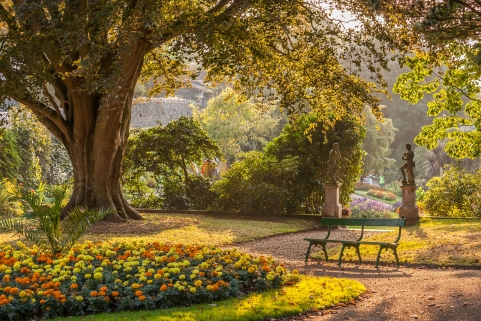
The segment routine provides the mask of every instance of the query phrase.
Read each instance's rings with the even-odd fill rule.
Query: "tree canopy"
[[[337,0],[327,7],[324,1],[276,0],[190,0],[168,1],[146,0],[78,0],[12,1],[0,0],[0,102],[7,98],[16,100],[31,109],[41,122],[65,145],[74,169],[74,187],[71,200],[63,211],[64,215],[76,206],[112,208],[117,210],[107,216],[109,220],[141,218],[129,205],[120,189],[121,165],[128,138],[132,99],[138,78],[154,81],[151,93],[164,91],[168,94],[189,83],[189,77],[195,77],[199,71],[194,65],[207,71],[205,80],[209,82],[232,80],[236,89],[248,96],[256,97],[259,104],[274,99],[279,101],[280,107],[292,113],[314,108],[327,126],[333,126],[335,120],[347,115],[360,115],[365,105],[371,106],[376,114],[378,99],[371,94],[377,90],[374,85],[356,76],[355,71],[365,66],[376,74],[385,63],[385,45],[374,46],[367,30],[348,30],[331,15],[332,6],[343,7],[360,14],[367,12],[364,5]],[[343,68],[340,61],[347,62]]]
[[[208,134],[219,146],[225,158],[232,161],[238,159],[245,152],[256,150],[261,150],[266,143],[279,134],[283,124],[285,124],[280,113],[277,104],[272,104],[267,106],[262,110],[258,108],[250,101],[239,101],[242,99],[230,88],[223,91],[220,95],[210,100],[205,109],[199,110],[195,113],[202,127]]]

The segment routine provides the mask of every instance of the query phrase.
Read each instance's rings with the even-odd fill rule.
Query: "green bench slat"
[[[352,219],[348,218],[321,218],[321,225],[326,226],[337,226],[339,225],[344,226],[348,225],[353,226],[376,226],[397,227],[404,227],[406,221],[404,218],[388,219],[378,219],[356,218]]]

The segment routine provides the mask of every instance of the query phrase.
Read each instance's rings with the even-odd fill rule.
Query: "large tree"
[[[333,112],[338,119],[347,114],[360,114],[366,104],[376,109],[377,100],[371,94],[376,88],[353,74],[354,69],[364,64],[374,71],[379,70],[371,61],[382,60],[384,47],[375,48],[366,36],[356,31],[344,29],[342,24],[331,18],[324,1],[274,0],[184,0],[170,1],[148,0],[0,0],[0,101],[11,98],[30,108],[42,123],[65,145],[74,169],[74,185],[72,197],[63,213],[78,205],[90,208],[111,207],[117,210],[107,218],[113,220],[142,217],[129,206],[120,189],[121,165],[129,133],[132,99],[136,83],[143,72],[143,80],[153,79],[153,91],[170,93],[187,83],[189,77],[197,73],[188,66],[200,66],[207,71],[207,81],[234,80],[236,88],[247,94],[255,94],[259,100],[279,99],[281,107],[292,112],[310,108],[319,110],[318,116],[329,120]],[[352,70],[341,67],[338,60],[349,60]]]

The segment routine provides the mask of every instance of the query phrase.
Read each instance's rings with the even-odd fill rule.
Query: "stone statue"
[[[338,160],[342,159],[341,158],[341,155],[339,149],[339,145],[338,143],[334,143],[332,149],[329,154],[328,167],[327,174],[328,172],[328,179],[330,183],[332,183],[337,184],[338,182],[336,175],[339,169]]]
[[[405,184],[415,184],[414,175],[414,169],[415,165],[414,158],[414,153],[411,149],[411,144],[407,143],[406,146],[407,152],[403,154],[402,159],[406,161],[406,162],[400,169],[402,173],[403,177],[402,183]],[[406,181],[406,176],[405,169],[407,173],[407,179]]]

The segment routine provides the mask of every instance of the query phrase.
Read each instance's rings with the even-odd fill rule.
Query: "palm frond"
[[[87,229],[98,221],[104,218],[108,214],[113,211],[109,209],[105,210],[102,209],[98,210],[87,210],[80,207],[76,207],[70,211],[68,216],[63,220],[61,230],[62,228],[62,239],[63,247],[70,247],[84,234]]]

